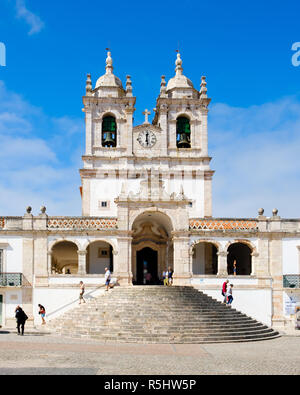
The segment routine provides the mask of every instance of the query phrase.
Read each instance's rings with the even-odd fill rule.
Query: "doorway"
[[[158,277],[158,252],[148,247],[147,247],[137,252],[137,268],[136,285],[152,285],[157,284],[159,280]]]

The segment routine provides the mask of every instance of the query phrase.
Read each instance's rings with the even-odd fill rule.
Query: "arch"
[[[243,240],[239,241],[236,241],[228,245],[227,250],[228,255],[227,256],[227,270],[229,275],[251,275],[252,271],[252,258],[254,251],[252,244]],[[234,271],[234,262],[236,263]]]
[[[258,255],[256,246],[250,241],[246,239],[235,239],[235,240],[227,242],[227,243],[224,248],[225,253],[231,245],[237,243],[244,244],[248,246],[251,250],[252,251],[252,255]]]
[[[154,283],[159,283],[163,271],[168,267],[173,267],[173,248],[171,235],[173,228],[172,219],[165,213],[154,208],[150,208],[147,210],[142,210],[134,214],[130,220],[130,227],[132,231],[132,268],[133,282],[139,284],[141,283],[141,276],[145,275],[144,281],[148,273],[150,273]],[[148,264],[144,267],[145,272],[141,272],[144,261]]]
[[[167,228],[168,233],[170,234],[175,228],[172,217],[169,216],[164,210],[156,208],[157,207],[154,207],[146,209],[141,209],[137,212],[133,214],[129,220],[129,229],[133,229],[134,225],[144,221],[149,221],[149,216],[147,219],[147,216],[152,215],[152,221],[157,221]]]
[[[89,242],[90,243],[85,243],[85,249],[87,253],[86,264],[86,269],[88,274],[105,274],[105,268],[108,267],[111,272],[113,272],[114,266],[114,255],[113,251],[114,247],[109,241],[97,239]]]
[[[77,274],[78,270],[78,251],[80,250],[78,244],[72,241],[66,240],[60,240],[53,243],[51,247],[51,273],[62,274]]]
[[[190,118],[184,115],[184,116],[181,115],[177,117],[176,122],[176,142],[177,148],[191,148],[191,127]]]
[[[90,244],[100,241],[98,242],[103,242],[111,245],[113,249],[113,254],[116,255],[118,254],[118,250],[116,242],[113,240],[102,238],[98,238],[93,240],[88,240],[83,244],[82,249],[83,250],[87,250],[87,249]]]
[[[218,256],[221,248],[219,243],[213,240],[199,240],[195,243],[193,243],[191,247],[193,252],[192,260],[193,274],[198,275],[217,275],[218,271]]]
[[[116,147],[117,143],[117,121],[115,115],[109,114],[105,114],[102,118],[102,133],[101,137],[102,147]]]
[[[222,248],[221,244],[217,241],[212,239],[200,239],[198,240],[194,240],[191,244],[190,248],[190,252],[193,256],[193,251],[196,246],[200,243],[208,243],[212,244],[217,248],[218,252],[222,252]]]
[[[76,245],[79,251],[81,248],[81,246],[78,241],[70,238],[61,238],[59,239],[53,240],[53,241],[49,243],[48,248],[48,252],[51,253],[52,253],[53,247],[57,244],[63,242],[68,242],[76,244]]]

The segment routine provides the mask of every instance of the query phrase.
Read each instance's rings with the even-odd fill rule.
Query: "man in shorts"
[[[106,291],[109,291],[107,290],[113,286],[111,284],[110,286],[111,278],[111,273],[110,271],[106,266],[105,271],[105,279]]]

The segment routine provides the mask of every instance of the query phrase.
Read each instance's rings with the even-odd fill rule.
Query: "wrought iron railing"
[[[283,287],[286,288],[300,288],[300,275],[284,275],[283,278]]]
[[[23,277],[22,273],[0,273],[0,287],[18,287],[22,286],[23,280],[22,282]]]

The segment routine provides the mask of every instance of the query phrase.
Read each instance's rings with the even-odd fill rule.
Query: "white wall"
[[[21,236],[12,236],[8,237],[0,236],[0,248],[4,250],[4,272],[13,273],[22,273],[23,261],[23,240]],[[5,246],[1,248],[1,244]],[[8,246],[5,245],[8,244]]]
[[[233,299],[232,307],[241,312],[252,318],[269,326],[272,326],[272,293],[271,289],[238,289],[233,289]],[[221,289],[219,290],[209,290],[201,289],[201,291],[217,300],[222,302],[224,298],[221,293]]]
[[[35,325],[41,325],[41,319],[38,313],[38,304],[42,304],[46,310],[46,320],[52,320],[77,306],[79,302],[79,287],[57,287],[53,288],[38,288],[34,289],[33,294],[33,298],[34,320]],[[104,292],[104,287],[100,288],[95,287],[91,288],[86,287],[84,298],[87,300],[94,298],[98,296]]]
[[[300,248],[300,239],[292,238],[294,239],[283,239],[282,244],[282,255],[283,271],[283,275],[290,274],[300,274],[300,260],[299,255],[300,253],[297,247],[298,245]]]

